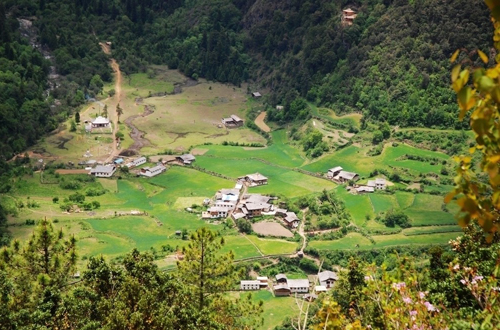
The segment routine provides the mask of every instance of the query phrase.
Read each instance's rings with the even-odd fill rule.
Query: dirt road
[[[121,88],[122,84],[122,74],[119,65],[115,59],[111,58],[111,66],[115,74],[115,86],[114,106],[116,110],[116,105],[120,103],[123,97]],[[108,111],[108,117],[111,121],[113,125],[113,139],[118,131],[118,114],[114,111]],[[111,162],[118,154],[117,144],[116,141],[113,141],[112,150],[110,154],[106,160],[106,162]],[[98,42],[105,54],[110,55],[111,53],[110,46],[103,42]]]
[[[265,118],[267,113],[264,111],[259,114],[255,120],[255,124],[261,129],[265,132],[270,132],[271,130],[270,128],[264,121]]]

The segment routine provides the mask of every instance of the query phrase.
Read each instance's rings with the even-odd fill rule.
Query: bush
[[[397,211],[388,211],[382,221],[387,227],[395,227],[396,224],[402,228],[407,228],[411,227],[411,222],[408,216],[401,211]]]
[[[237,222],[236,222],[239,229],[242,233],[251,234],[252,232],[252,227],[249,221],[248,221],[244,219],[238,219]]]

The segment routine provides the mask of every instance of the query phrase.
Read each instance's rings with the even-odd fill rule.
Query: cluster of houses
[[[142,156],[131,160],[125,164],[124,158],[117,158],[110,164],[98,165],[90,169],[89,174],[98,177],[107,178],[112,177],[118,168],[123,166],[129,169],[133,169],[138,167],[147,163],[146,157]],[[168,161],[157,162],[154,166],[150,167],[148,166],[140,168],[137,172],[137,174],[145,177],[153,177],[162,173],[167,170],[166,164],[191,165],[195,161],[195,157],[191,154],[184,154],[176,157]],[[98,162],[94,161],[87,161],[85,165],[93,166]]]
[[[326,292],[332,288],[338,279],[338,275],[334,272],[330,271],[325,271],[318,273],[317,282],[315,278],[312,283],[308,278],[302,279],[290,279],[284,274],[276,274],[275,281],[272,286],[272,289],[276,297],[281,296],[289,296],[292,294],[304,294],[304,298],[308,299],[312,298],[316,298],[315,293],[319,293]],[[244,290],[244,291],[265,289],[269,288],[269,279],[266,277],[257,277],[257,280],[244,280],[240,281],[240,290]],[[320,285],[315,285],[318,281]],[[312,289],[313,293],[309,294]]]
[[[255,173],[239,177],[237,182],[234,188],[222,189],[218,190],[213,200],[206,199],[203,204],[210,207],[204,212],[202,212],[202,218],[207,219],[214,219],[230,217],[235,220],[244,218],[248,219],[259,216],[266,215],[274,215],[279,216],[285,225],[291,228],[295,228],[299,225],[300,220],[294,212],[289,212],[285,209],[275,207],[271,201],[277,198],[258,194],[242,194],[243,185],[253,187],[268,184],[268,178],[259,173]]]
[[[326,177],[340,184],[352,182],[355,182],[359,180],[359,174],[352,172],[344,171],[341,166],[337,166],[328,170]],[[387,185],[387,181],[383,178],[377,178],[374,180],[368,180],[367,185],[360,185],[354,184],[350,191],[354,191],[358,193],[371,193],[377,190],[385,190]]]

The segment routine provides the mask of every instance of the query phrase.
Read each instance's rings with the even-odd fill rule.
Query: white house
[[[126,164],[127,167],[130,168],[136,167],[146,163],[147,160],[146,157],[140,157]]]
[[[309,280],[307,279],[288,279],[287,282],[289,288],[292,293],[305,293],[309,292]]]
[[[332,168],[328,170],[327,175],[328,178],[332,178],[338,175],[343,169],[341,166],[337,166],[337,167]]]
[[[89,174],[98,177],[111,177],[116,171],[116,166],[114,165],[105,165],[107,166],[102,165],[97,165],[95,168],[91,169],[91,170]]]
[[[259,290],[261,285],[261,282],[257,280],[241,280],[240,283],[240,289],[243,290]]]
[[[195,156],[194,156],[191,154],[184,154],[180,156],[175,157],[177,158],[175,159],[180,163],[186,165],[191,165],[195,160]]]
[[[375,181],[375,189],[380,190],[385,190],[386,188],[386,180],[382,178],[376,178]]]
[[[343,183],[347,182],[351,180],[355,181],[359,179],[359,175],[357,173],[349,172],[341,170],[337,175],[333,177],[333,180]]]
[[[107,118],[100,116],[99,116],[93,121],[92,122],[92,128],[106,128],[110,126],[109,118],[108,120]]]
[[[151,168],[149,167],[142,168],[140,174],[147,177],[153,177],[166,171],[166,167],[161,164],[159,164],[154,167]]]
[[[318,274],[318,278],[321,286],[323,286],[327,288],[327,289],[331,288],[338,279],[338,275],[334,272],[330,271],[323,271]]]

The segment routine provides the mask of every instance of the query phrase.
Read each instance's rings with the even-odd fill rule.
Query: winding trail
[[[302,237],[303,241],[302,246],[300,250],[300,252],[304,253],[303,252],[307,244],[307,239],[304,232],[304,228],[306,219],[306,214],[308,210],[308,208],[307,208],[303,210],[303,218],[301,222],[298,230],[298,234]]]

